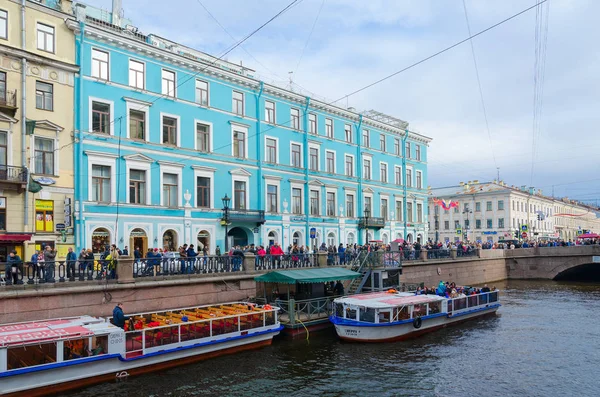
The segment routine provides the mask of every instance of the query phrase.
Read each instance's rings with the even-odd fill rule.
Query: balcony
[[[20,194],[26,189],[27,185],[27,172],[26,168],[14,166],[0,165],[0,189],[17,190]]]
[[[380,229],[385,227],[385,223],[386,223],[385,219],[381,217],[370,217],[368,218],[364,217],[360,217],[358,227],[363,229],[367,228],[374,229]]]
[[[17,108],[17,90],[12,91],[0,90],[0,112],[1,112],[9,116],[14,117],[16,113]]]
[[[234,209],[230,208],[227,212],[227,217],[229,222],[254,222],[258,225],[260,224],[264,224],[266,220],[265,217],[265,210],[252,210]],[[225,216],[225,214],[222,215]]]

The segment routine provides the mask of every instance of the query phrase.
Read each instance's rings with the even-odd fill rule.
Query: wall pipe
[[[362,114],[359,114],[359,123],[355,125],[356,129],[357,152],[356,161],[356,174],[358,177],[358,183],[357,202],[358,208],[356,212],[358,214],[362,213],[364,218],[363,196],[363,192],[362,183],[363,179],[362,172],[362,159],[361,150],[362,146],[361,131],[362,126],[363,118]],[[361,241],[360,240],[362,233],[358,232],[357,241]],[[346,207],[346,215],[348,210]],[[365,240],[365,245],[367,242]],[[368,229],[367,232],[368,235]]]
[[[403,194],[403,211],[404,233],[404,240],[408,239],[407,238],[407,182],[406,177],[407,173],[406,166],[406,142],[408,138],[409,132],[407,128],[404,135],[402,139],[402,172],[404,173]]]
[[[264,90],[264,82],[260,81],[259,91],[257,95],[255,95],[256,101],[256,120],[257,142],[258,175],[257,181],[258,203],[258,209],[262,209],[263,193],[262,188],[263,180],[263,176],[262,147],[262,143],[261,124],[260,99]],[[261,234],[259,234],[259,240],[258,244],[262,245],[262,241]],[[227,239],[227,234],[224,238]],[[233,197],[233,191],[232,194]]]
[[[78,100],[79,104],[78,108],[77,129],[76,127],[78,141],[77,145],[76,168],[78,172],[76,174],[78,181],[76,190],[78,206],[76,228],[76,245],[78,250],[81,250],[85,244],[84,239],[83,216],[83,198],[82,189],[84,181],[82,169],[83,169],[83,113],[82,109],[84,109],[83,96],[83,70],[84,48],[84,37],[85,23],[80,21],[79,55],[78,59],[79,71]]]
[[[30,174],[27,166],[26,149],[26,88],[27,66],[27,61],[25,57],[21,57],[21,62],[21,108],[21,148],[22,166],[25,170],[25,174],[27,179],[27,185],[24,196],[24,226],[29,225],[29,196],[28,191]],[[21,0],[21,49],[26,52],[26,33],[25,22],[26,0]]]
[[[305,217],[306,215],[305,226],[305,241],[309,241],[309,251],[314,248],[311,246],[312,240],[310,237],[310,227],[309,218],[310,214],[309,185],[309,164],[308,129],[309,125],[308,116],[308,110],[310,103],[310,97],[306,96],[306,103],[304,109],[303,119],[304,129],[304,172],[305,176],[304,199]],[[293,189],[290,185],[290,192],[293,192]],[[291,203],[292,207],[292,212],[293,210],[293,198]],[[293,233],[292,238],[293,240]]]

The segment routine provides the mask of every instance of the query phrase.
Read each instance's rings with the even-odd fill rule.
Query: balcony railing
[[[17,190],[22,190],[26,188],[27,182],[27,172],[26,168],[22,167],[14,166],[0,165],[0,184],[7,188],[11,185],[16,186]]]
[[[17,108],[17,90],[12,91],[0,90],[0,109],[6,112],[12,113],[11,116],[14,116]]]
[[[227,212],[228,218],[229,221],[246,222],[255,222],[258,224],[262,224],[266,222],[265,215],[265,210],[253,210],[233,209],[229,208]]]
[[[359,220],[359,228],[384,228],[386,222],[384,218],[380,217],[360,217]]]

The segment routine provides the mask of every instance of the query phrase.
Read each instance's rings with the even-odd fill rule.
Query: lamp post
[[[223,217],[221,223],[221,224],[225,226],[225,253],[229,252],[228,241],[228,233],[229,215],[228,213],[230,201],[231,199],[226,195],[222,198],[223,208]]]
[[[465,207],[462,213],[467,215],[466,216],[467,221],[465,225],[465,230],[466,228],[465,234],[468,241],[468,231],[470,228],[470,223],[469,214],[473,213],[473,211],[469,209],[469,208],[468,204],[465,204]]]
[[[367,206],[366,205],[364,210],[365,224],[365,244],[368,244],[368,227],[370,214],[371,212],[369,207]]]
[[[435,242],[436,244],[439,240],[439,208],[436,204],[434,207],[434,217],[435,237]]]

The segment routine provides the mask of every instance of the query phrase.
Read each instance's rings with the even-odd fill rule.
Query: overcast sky
[[[374,109],[408,121],[411,129],[433,138],[429,151],[429,185],[436,187],[454,185],[461,181],[494,179],[499,166],[501,179],[512,185],[532,185],[551,195],[553,184],[555,195],[600,203],[600,138],[598,133],[600,121],[600,52],[598,47],[600,0],[550,0],[543,102],[532,176],[532,146],[536,12],[532,10],[478,37],[473,41],[489,123],[491,142],[485,124],[471,49],[468,42],[393,78],[351,97],[339,104],[365,110]],[[334,100],[426,57],[469,36],[462,0],[303,0],[226,57],[252,68],[266,81],[287,87],[288,72],[292,71],[296,90],[304,89],[318,97]],[[273,16],[292,0],[150,0],[123,0],[124,15],[146,34],[153,33],[217,56],[235,42],[203,9],[202,3],[234,38],[240,39]],[[465,0],[472,33],[482,30],[534,4],[535,0]],[[110,9],[112,0],[89,0],[88,4]]]

